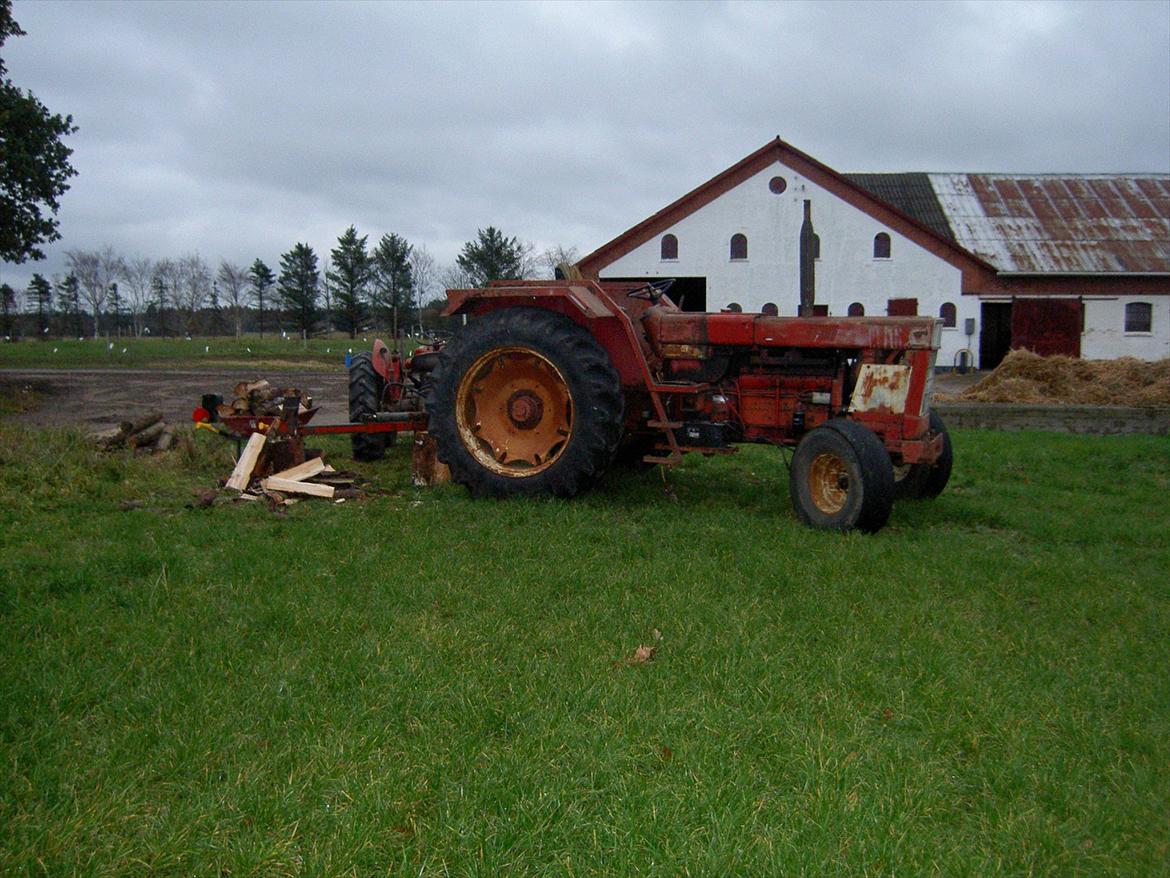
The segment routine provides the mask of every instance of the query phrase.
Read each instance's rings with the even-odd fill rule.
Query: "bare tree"
[[[574,264],[580,259],[577,247],[571,246],[566,248],[562,245],[555,245],[543,251],[537,259],[539,276],[545,279],[553,279],[558,265],[565,263]]]
[[[183,315],[186,333],[190,336],[195,328],[197,314],[206,301],[211,289],[212,277],[208,265],[196,251],[178,259],[176,265],[177,281],[174,294],[179,308]]]
[[[164,258],[156,263],[151,283],[152,291],[152,301],[156,308],[158,324],[157,328],[160,335],[164,337],[168,334],[169,329],[167,315],[169,309],[178,310],[180,275],[178,263],[170,258]]]
[[[93,318],[93,332],[95,339],[98,334],[101,309],[108,294],[108,285],[104,284],[100,255],[95,251],[71,250],[66,252],[66,261],[71,275],[77,279],[81,298],[89,305]]]
[[[417,311],[421,311],[423,304],[442,294],[439,288],[439,272],[435,259],[423,245],[414,245],[409,256],[409,260],[413,280]]]
[[[239,340],[242,334],[244,314],[250,302],[250,280],[247,270],[226,260],[221,260],[217,277],[220,289],[224,296],[231,311],[235,332],[236,339]]]
[[[152,282],[155,272],[155,263],[149,257],[137,256],[125,262],[122,273],[123,287],[126,302],[130,310],[133,329],[135,336],[140,336],[143,330],[144,316],[152,296]]]

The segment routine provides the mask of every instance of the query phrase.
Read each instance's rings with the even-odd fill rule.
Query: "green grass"
[[[375,336],[372,332],[353,340],[346,337],[300,339],[291,337],[283,340],[278,333],[261,338],[250,334],[237,341],[234,337],[150,338],[51,339],[44,341],[24,341],[13,344],[0,344],[0,368],[149,368],[159,366],[213,367],[243,365],[261,366],[271,369],[316,367],[335,368],[344,363],[347,350],[371,350]]]
[[[301,502],[280,517],[255,504],[189,509],[190,491],[228,473],[228,450],[209,434],[164,459],[96,455],[67,433],[27,433],[0,421],[0,873],[39,875],[1135,875],[1167,874],[1170,785],[1170,695],[1166,635],[1170,627],[1170,444],[1166,439],[957,432],[953,483],[937,502],[898,505],[889,526],[875,537],[813,533],[794,522],[780,454],[755,448],[723,461],[690,460],[663,483],[658,472],[609,480],[578,501],[471,502],[459,488],[411,489],[406,446],[364,470],[389,492],[360,503]],[[624,661],[641,644],[657,645],[657,659],[642,666]],[[334,465],[349,466],[344,443],[325,446]]]

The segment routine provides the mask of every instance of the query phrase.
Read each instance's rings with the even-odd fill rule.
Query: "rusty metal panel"
[[[904,365],[864,364],[859,369],[858,378],[851,399],[850,410],[854,412],[868,412],[881,411],[902,414],[905,410],[907,397],[910,387],[911,368]]]
[[[1005,272],[1032,273],[1170,273],[1170,178],[1153,175],[1044,175],[930,174],[931,184],[959,245]]]

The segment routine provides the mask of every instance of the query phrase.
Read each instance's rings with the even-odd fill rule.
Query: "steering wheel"
[[[666,278],[658,281],[649,281],[644,285],[631,291],[626,295],[630,298],[641,299],[645,299],[655,304],[676,282],[676,278]]]

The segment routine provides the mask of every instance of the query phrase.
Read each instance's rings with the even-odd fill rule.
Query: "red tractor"
[[[500,281],[484,289],[448,291],[447,316],[467,315],[467,323],[449,344],[425,348],[402,361],[380,344],[351,368],[351,421],[384,422],[381,432],[355,435],[355,454],[376,457],[394,422],[417,425],[423,416],[452,477],[477,496],[551,495],[570,497],[588,488],[615,462],[674,465],[689,451],[710,455],[732,453],[736,444],[750,442],[795,447],[790,467],[790,493],[795,513],[808,525],[826,529],[875,531],[885,525],[895,497],[937,497],[949,478],[953,458],[947,431],[929,405],[941,323],[931,318],[778,317],[752,313],[694,313],[681,311],[667,296],[669,282],[638,283],[577,279],[550,281]]]

